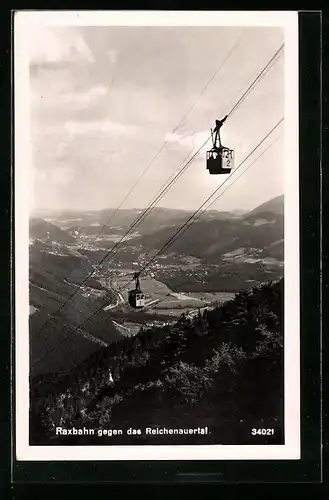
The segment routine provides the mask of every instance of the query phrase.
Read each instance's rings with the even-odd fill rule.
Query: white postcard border
[[[15,168],[14,172],[15,192],[15,360],[16,367],[15,380],[16,459],[33,461],[66,460],[91,461],[102,460],[257,460],[300,459],[300,340],[299,319],[300,315],[299,296],[299,202],[298,115],[298,13],[294,11],[240,11],[236,12],[220,11],[103,11],[22,11],[16,13],[14,19],[14,67]],[[28,330],[29,312],[29,251],[29,170],[32,166],[29,114],[29,80],[28,63],[29,59],[27,39],[28,33],[36,24],[52,26],[81,26],[85,25],[104,26],[275,26],[285,28],[285,166],[285,197],[284,224],[285,266],[284,270],[285,296],[284,354],[285,366],[285,445],[262,445],[248,446],[244,445],[146,446],[29,446],[29,334]]]

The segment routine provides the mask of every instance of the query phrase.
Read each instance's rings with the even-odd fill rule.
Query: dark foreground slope
[[[117,331],[108,314],[102,311],[84,325],[83,329],[77,328],[103,304],[113,300],[113,296],[110,291],[106,289],[92,276],[87,279],[93,268],[87,258],[77,252],[73,253],[70,249],[64,246],[49,244],[43,241],[36,241],[30,247],[30,273],[29,277],[30,305],[34,310],[29,319],[30,347],[30,370],[31,376],[47,373],[67,372],[85,358],[105,345],[122,338],[121,334]],[[78,285],[85,281],[84,287],[73,297]],[[66,301],[70,301],[63,307]],[[90,293],[92,289],[94,294]]]
[[[181,317],[175,326],[142,330],[137,336],[120,341],[95,353],[69,375],[31,381],[31,444],[52,444],[57,445],[82,444],[283,444],[283,280],[273,284],[269,283],[249,291],[242,291],[231,301],[193,320]],[[209,434],[188,436],[168,435],[145,436],[146,427],[191,428],[208,426]],[[57,426],[68,429],[95,429],[95,436],[56,437]],[[123,429],[123,435],[98,437],[98,429]],[[274,429],[270,435],[252,435],[252,428]],[[142,429],[139,436],[126,435],[130,427]]]

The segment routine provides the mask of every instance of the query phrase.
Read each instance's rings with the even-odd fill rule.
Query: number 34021
[[[274,429],[269,429],[261,428],[259,429],[253,428],[251,432],[252,435],[274,435]]]

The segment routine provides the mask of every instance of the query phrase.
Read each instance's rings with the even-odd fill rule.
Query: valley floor
[[[116,323],[120,329],[121,333],[129,336],[137,333],[142,325],[146,326],[159,325],[174,321],[183,313],[189,317],[192,317],[207,308],[224,302],[233,298],[235,294],[224,292],[215,292],[211,293],[203,292],[189,293],[177,293],[172,290],[164,283],[154,277],[148,276],[142,281],[142,289],[146,296],[146,306],[144,310],[135,312],[135,322],[131,320],[132,314],[132,310],[128,304],[128,291],[133,288],[133,283],[129,283],[129,276],[133,276],[134,270],[126,268],[111,272],[111,278],[99,278],[102,285],[108,287],[114,294],[116,298],[113,304],[108,305],[104,310],[109,312],[111,315],[119,310],[121,314],[117,313],[116,316],[120,324]]]

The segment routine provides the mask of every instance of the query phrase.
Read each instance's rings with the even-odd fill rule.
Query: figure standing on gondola
[[[218,148],[222,147],[220,136],[220,129],[226,120],[228,116],[227,114],[222,120],[216,120],[215,123],[215,127],[212,131],[212,135],[213,143],[214,147],[218,147]],[[218,140],[218,144],[217,142]]]
[[[222,145],[220,135],[220,130],[227,118],[229,116],[227,115],[221,120],[215,120],[215,128],[211,129],[211,133],[213,145],[212,149],[208,151],[206,155],[207,167],[206,167],[210,174],[229,174],[233,167],[233,150],[230,149]]]

